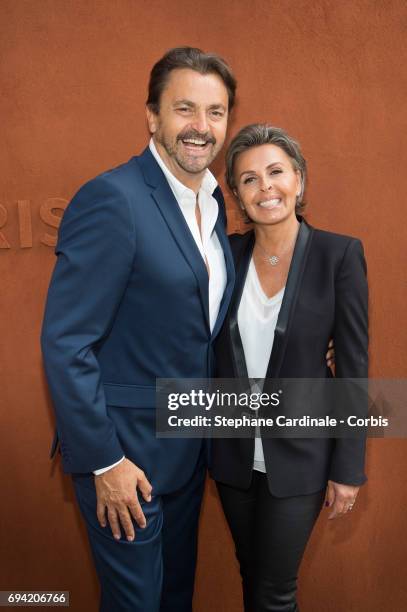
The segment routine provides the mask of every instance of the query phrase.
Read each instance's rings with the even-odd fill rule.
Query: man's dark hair
[[[203,75],[210,74],[216,74],[221,78],[227,90],[229,103],[228,106],[229,112],[232,108],[235,101],[236,85],[236,80],[227,63],[218,55],[211,53],[205,53],[201,50],[197,48],[187,47],[177,47],[169,50],[153,67],[150,76],[147,104],[154,113],[158,115],[161,95],[166,85],[169,76],[172,70],[186,68],[196,71]]]

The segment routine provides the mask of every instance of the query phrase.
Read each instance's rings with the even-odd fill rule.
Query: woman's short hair
[[[159,114],[160,100],[163,91],[167,83],[171,71],[178,69],[187,68],[195,71],[203,75],[210,74],[216,74],[221,78],[228,92],[228,109],[231,110],[234,104],[235,100],[237,82],[230,68],[224,59],[213,53],[204,53],[201,49],[190,47],[178,47],[170,49],[153,67],[149,79],[147,106],[156,114]]]
[[[265,124],[251,124],[242,128],[231,141],[226,153],[226,181],[229,187],[233,192],[236,188],[234,176],[234,167],[237,156],[250,148],[268,144],[272,144],[282,149],[290,158],[294,169],[300,171],[301,186],[301,190],[296,203],[296,212],[301,213],[305,206],[303,199],[306,183],[307,170],[306,167],[306,162],[301,152],[300,145],[281,128],[276,127]]]

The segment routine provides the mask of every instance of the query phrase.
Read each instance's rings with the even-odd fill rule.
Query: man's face
[[[160,155],[172,173],[182,182],[186,183],[198,179],[220,151],[225,140],[228,115],[228,92],[221,78],[215,74],[202,75],[192,69],[173,69],[161,96],[159,112],[157,115],[147,108],[147,116],[149,127]]]

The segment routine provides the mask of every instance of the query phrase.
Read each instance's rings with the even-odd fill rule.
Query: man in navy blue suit
[[[144,153],[90,181],[81,188],[67,208],[60,227],[56,253],[58,257],[50,285],[41,339],[46,372],[56,414],[57,432],[64,470],[72,475],[78,502],[87,526],[90,544],[101,586],[101,611],[106,612],[190,612],[196,559],[198,520],[205,475],[205,453],[201,439],[157,439],[155,435],[155,378],[209,378],[213,370],[212,345],[224,319],[234,283],[234,268],[225,230],[225,212],[222,194],[208,167],[224,144],[229,113],[234,104],[236,81],[222,58],[189,47],[171,49],[152,69],[147,104],[147,119],[152,138]]]

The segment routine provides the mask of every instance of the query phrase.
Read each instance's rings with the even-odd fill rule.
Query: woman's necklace
[[[280,262],[281,258],[292,250],[294,246],[295,242],[297,236],[295,236],[294,242],[286,249],[278,255],[274,254],[270,255],[256,240],[255,244],[258,248],[264,255],[266,260],[270,265],[275,266]]]

